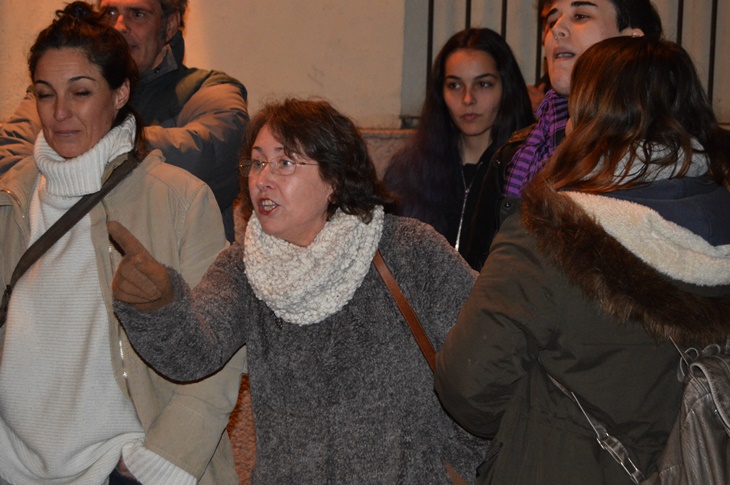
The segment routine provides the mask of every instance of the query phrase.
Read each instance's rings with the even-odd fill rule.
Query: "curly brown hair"
[[[243,156],[249,157],[256,138],[263,127],[267,125],[273,136],[283,145],[286,154],[301,154],[318,162],[321,178],[333,188],[328,209],[328,220],[339,209],[348,214],[358,216],[364,223],[369,223],[375,206],[384,204],[390,201],[389,195],[377,176],[376,170],[367,150],[367,145],[354,123],[324,100],[308,100],[288,98],[283,101],[268,103],[248,123]],[[245,199],[249,198],[248,186],[244,178],[241,184]]]

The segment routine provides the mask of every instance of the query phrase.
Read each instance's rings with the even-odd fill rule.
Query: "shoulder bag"
[[[374,257],[373,262],[382,279],[388,288],[395,300],[401,313],[405,319],[424,357],[432,371],[435,372],[435,350],[423,328],[417,316],[391,273],[378,249]],[[448,474],[451,480],[454,485],[467,485],[467,483],[463,478],[448,462],[444,462]]]

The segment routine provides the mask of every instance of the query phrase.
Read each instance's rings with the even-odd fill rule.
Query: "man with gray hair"
[[[146,124],[145,135],[151,148],[161,149],[168,163],[184,168],[208,184],[213,191],[222,214],[227,238],[233,240],[233,214],[232,205],[239,192],[237,165],[248,117],[246,89],[240,82],[221,72],[189,68],[183,65],[185,47],[182,32],[188,0],[100,0],[98,5],[111,26],[117,29],[127,40],[138,69],[140,80],[137,91],[130,102]],[[33,92],[30,88],[16,111],[0,130],[0,176],[16,163],[32,153],[34,143],[40,128]]]

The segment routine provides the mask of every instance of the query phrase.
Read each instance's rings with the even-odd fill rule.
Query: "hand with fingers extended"
[[[128,229],[118,222],[110,221],[107,226],[110,235],[124,253],[124,257],[117,268],[112,283],[112,294],[115,299],[133,305],[139,310],[152,311],[157,310],[171,303],[174,299],[174,290],[171,284],[166,268],[156,260],[152,256],[143,245]]]

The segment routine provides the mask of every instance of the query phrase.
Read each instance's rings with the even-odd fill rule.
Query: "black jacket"
[[[462,247],[461,252],[464,257],[475,270],[480,271],[487,258],[492,241],[503,220],[513,209],[518,201],[511,198],[503,198],[503,192],[506,181],[508,169],[515,154],[522,145],[535,124],[514,132],[507,143],[498,149],[489,162],[482,182],[479,186],[479,192],[472,195],[475,200],[470,212],[469,231],[462,239]]]

